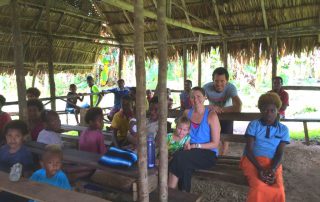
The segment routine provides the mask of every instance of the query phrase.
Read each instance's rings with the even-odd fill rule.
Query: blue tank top
[[[210,126],[208,122],[208,118],[209,112],[210,112],[208,108],[205,108],[205,111],[202,119],[198,127],[196,129],[191,123],[190,130],[190,144],[197,144],[209,143],[211,140]],[[190,121],[191,120],[192,114],[194,110],[195,109],[191,108],[188,113],[188,117]],[[210,149],[216,153],[216,156],[218,156],[218,149],[216,148],[212,148],[214,149]]]

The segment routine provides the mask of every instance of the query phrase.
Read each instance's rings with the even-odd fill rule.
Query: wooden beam
[[[228,66],[228,50],[227,41],[224,40],[223,43],[223,60],[224,68],[226,68],[227,70]]]
[[[56,106],[55,91],[56,93],[55,87],[54,74],[53,55],[53,40],[51,36],[52,32],[51,26],[51,22],[50,9],[52,4],[52,0],[46,0],[46,6],[47,24],[47,28],[48,36],[47,40],[48,44],[47,54],[48,60],[48,72],[50,88],[50,97],[52,98],[51,103],[51,110],[57,111],[56,110]]]
[[[167,17],[171,18],[172,16],[172,0],[165,0],[166,2],[166,17]]]
[[[267,20],[265,7],[264,0],[260,0],[261,4],[263,18],[265,29],[268,30],[268,25]],[[269,47],[270,45],[270,39],[271,38],[267,37],[267,43]]]
[[[284,86],[282,87],[286,90],[305,90],[316,91],[320,91],[320,87],[318,86]]]
[[[94,63],[90,63],[86,64],[82,63],[69,63],[57,62],[52,63],[56,66],[93,66],[96,64]],[[14,62],[10,61],[0,61],[0,64],[9,65],[14,65]],[[24,66],[33,66],[34,64],[35,63],[29,62],[24,62]],[[49,63],[47,62],[37,62],[38,67],[40,65],[46,65]]]
[[[201,61],[201,57],[202,49],[201,51],[202,39],[202,35],[199,35],[198,44],[197,43],[198,59],[198,86],[201,87],[202,70],[201,63],[202,65]]]
[[[32,87],[36,86],[35,85],[36,76],[37,76],[39,70],[38,69],[38,64],[37,63],[38,62],[34,63],[34,68],[32,80]]]
[[[14,64],[16,76],[17,89],[19,104],[19,119],[27,121],[27,115],[26,111],[27,107],[26,98],[26,90],[25,73],[23,63],[24,65],[24,59],[23,42],[21,32],[20,23],[19,18],[20,20],[20,10],[17,3],[17,0],[12,0],[10,4],[12,25],[13,39],[14,51]]]
[[[119,63],[118,76],[120,80],[122,77],[123,63],[123,59],[124,53],[123,55],[124,50],[121,46],[119,49]]]
[[[187,79],[187,48],[185,44],[183,47],[183,66],[184,80],[185,82]]]
[[[146,108],[145,103],[146,81],[145,70],[144,39],[144,18],[143,11],[144,13],[143,4],[143,0],[136,0],[134,5],[134,9],[131,10],[134,12],[134,28],[135,32],[134,49],[135,57],[136,79],[137,88],[136,99],[136,111],[138,134],[138,140],[139,144],[138,151],[139,180],[138,182],[139,188],[139,201],[144,202],[149,202],[148,177],[147,163],[146,130]],[[107,0],[103,2],[108,2]]]
[[[223,28],[221,22],[219,13],[217,5],[216,0],[212,0],[212,2],[214,9],[215,14],[218,24],[220,32],[223,34]]]
[[[159,0],[157,6],[158,4],[157,12],[158,36],[158,47],[159,69],[158,77],[159,97],[159,109],[160,107],[159,116],[159,128],[158,135],[160,142],[160,154],[159,177],[159,191],[159,201],[164,202],[168,202],[168,150],[166,138],[167,136],[167,116],[168,112],[167,95],[167,61],[168,57],[167,44],[167,35],[166,31],[167,29],[165,20],[166,18],[166,9],[170,8],[170,16],[171,14],[171,1]],[[168,16],[168,10],[167,13]]]
[[[189,16],[187,12],[187,8],[186,5],[185,0],[181,0],[182,6],[184,10],[185,15],[188,22],[188,25],[189,23],[192,27],[192,24],[190,20]],[[193,36],[195,36],[195,34],[196,33],[192,32]]]
[[[166,18],[166,23],[169,25],[180,27],[194,32],[210,35],[218,35],[219,33],[217,31],[204,29],[198,27],[194,27],[182,22],[177,21],[171,18]],[[119,8],[123,10],[127,10],[128,11],[133,12],[134,8],[132,4],[126,2],[121,0],[101,0],[105,3]],[[153,19],[157,19],[157,15],[153,12],[143,9],[143,13],[144,17],[147,17]]]
[[[272,39],[272,56],[271,54],[272,60],[272,79],[277,76],[277,55],[278,51],[277,46],[277,36],[276,33]]]

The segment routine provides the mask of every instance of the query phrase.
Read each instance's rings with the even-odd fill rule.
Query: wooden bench
[[[0,190],[8,192],[25,198],[34,200],[38,201],[51,202],[57,201],[62,202],[69,202],[74,201],[89,202],[93,201],[98,202],[107,202],[109,201],[104,199],[89,195],[73,191],[64,190],[50,185],[31,181],[27,179],[22,177],[18,182],[13,182],[9,180],[9,176],[7,173],[0,171]]]
[[[95,176],[99,179],[103,179],[104,182],[106,182],[105,186],[111,186],[117,190],[119,187],[119,191],[127,191],[132,197],[133,201],[137,201],[138,194],[137,185],[139,177],[139,172],[137,166],[135,166],[128,168],[114,168],[107,166],[102,165],[98,163],[99,160],[102,155],[73,149],[63,148],[63,159],[66,161],[78,164],[85,166],[89,168],[98,169],[104,171],[99,176]],[[151,192],[157,188],[158,180],[156,169],[149,169],[148,172],[149,188],[149,192]],[[44,152],[45,144],[35,142],[31,141],[26,143],[26,145],[32,153],[40,155]],[[124,182],[126,185],[122,185]]]

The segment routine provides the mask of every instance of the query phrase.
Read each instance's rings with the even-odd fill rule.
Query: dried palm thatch
[[[168,54],[173,59],[182,55],[183,45],[187,46],[188,53],[192,54],[191,59],[197,55],[197,45],[200,33],[202,36],[202,45],[201,52],[209,54],[211,47],[220,47],[225,40],[228,45],[228,53],[235,57],[248,58],[269,58],[271,53],[271,42],[276,35],[279,55],[294,53],[298,54],[303,51],[311,51],[316,47],[320,47],[320,0],[314,0],[172,0],[168,0],[167,19]],[[121,46],[127,54],[132,53],[134,38],[133,16],[132,9],[134,4],[134,0],[54,0],[50,8],[50,23],[52,31],[53,45],[53,61],[55,65],[55,71],[67,71],[84,72],[91,69],[96,60],[98,54],[104,45]],[[44,0],[23,0],[19,1],[21,11],[21,24],[25,53],[26,70],[32,70],[37,62],[40,68],[45,71],[48,54],[48,42],[47,15]],[[0,5],[0,71],[10,71],[13,58],[10,10],[7,5]],[[144,0],[145,16],[145,48],[149,57],[157,56],[157,24],[154,15],[156,11],[156,0]]]

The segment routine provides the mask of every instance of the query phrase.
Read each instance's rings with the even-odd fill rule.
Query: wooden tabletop
[[[0,190],[8,192],[25,198],[39,201],[52,202],[93,202],[91,201],[98,202],[107,202],[109,201],[104,199],[78,192],[65,190],[46,184],[30,181],[27,179],[22,177],[18,182],[13,182],[9,180],[9,174],[0,171]]]

